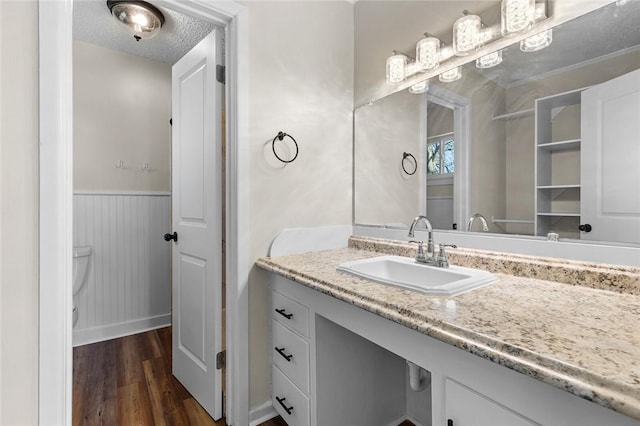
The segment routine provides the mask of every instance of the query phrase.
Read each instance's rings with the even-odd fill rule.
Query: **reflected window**
[[[453,133],[427,138],[427,174],[432,175],[441,175],[454,173],[455,155],[455,142]]]

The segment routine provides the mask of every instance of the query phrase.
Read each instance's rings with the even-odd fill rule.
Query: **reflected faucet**
[[[428,234],[427,249],[425,260],[432,260],[435,254],[433,236],[433,229],[431,224],[427,217],[420,215],[415,218],[412,223],[409,229],[408,236],[413,239],[415,235],[415,229],[418,224],[422,221],[425,225],[427,229]],[[421,244],[419,247],[419,252],[421,249]]]
[[[470,217],[470,218],[468,222],[467,231],[471,231],[474,223],[476,219],[480,220],[482,224],[482,229],[485,233],[489,231],[488,225],[486,219],[482,214],[477,213]]]

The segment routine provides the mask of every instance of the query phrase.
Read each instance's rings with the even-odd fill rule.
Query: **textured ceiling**
[[[467,65],[505,88],[547,73],[627,49],[640,48],[640,0],[633,0],[619,5],[614,3],[554,28],[552,45],[540,51],[531,53],[524,53],[519,50],[519,45],[514,45],[503,51],[503,63],[496,67],[484,70],[475,69],[473,63]]]
[[[73,35],[74,39],[163,62],[173,64],[214,29],[214,25],[156,5],[161,10],[165,17],[165,23],[160,31],[154,38],[137,42],[111,15],[105,0],[75,0],[74,4]]]

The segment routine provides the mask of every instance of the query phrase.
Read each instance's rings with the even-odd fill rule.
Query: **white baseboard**
[[[171,325],[171,313],[120,323],[100,327],[77,330],[73,330],[73,345],[74,347],[98,342],[143,332]]]
[[[256,426],[273,418],[279,415],[273,406],[270,400],[261,404],[250,409],[249,418],[249,426]]]

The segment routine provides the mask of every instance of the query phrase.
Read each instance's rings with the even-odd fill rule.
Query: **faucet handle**
[[[447,254],[445,248],[447,247],[456,248],[458,247],[454,244],[450,244],[440,243],[439,246],[439,251],[437,259],[437,264],[439,267],[448,268],[449,264]]]
[[[426,259],[424,251],[424,242],[422,241],[416,241],[412,240],[408,242],[418,244],[418,246],[416,256],[416,260],[421,259],[419,260],[423,260]]]

